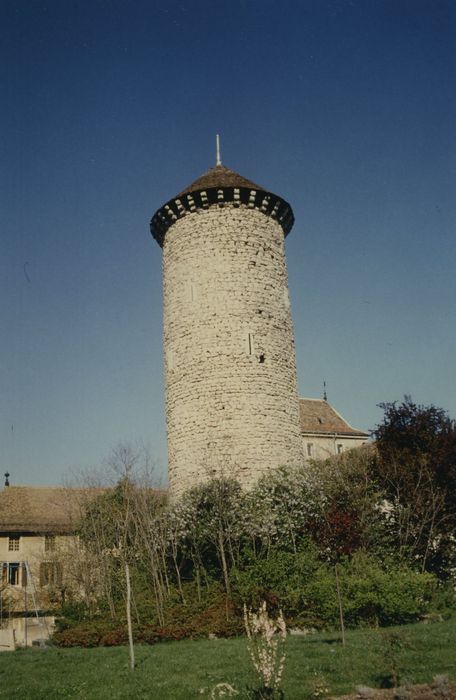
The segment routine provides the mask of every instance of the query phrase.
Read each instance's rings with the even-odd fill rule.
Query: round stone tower
[[[286,201],[218,163],[156,212],[151,222],[151,233],[163,249],[165,382],[169,481],[172,496],[176,496],[189,487],[215,476],[234,476],[247,488],[269,469],[299,463],[302,457],[293,329],[290,308],[284,241],[294,222],[292,209]]]

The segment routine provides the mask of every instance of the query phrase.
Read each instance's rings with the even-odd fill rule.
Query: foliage
[[[309,546],[295,554],[276,549],[268,559],[257,561],[243,571],[238,571],[234,579],[235,593],[249,605],[256,605],[259,598],[264,595],[271,606],[282,607],[288,619],[294,624],[317,627],[338,625],[339,611],[334,568],[331,564],[319,561],[314,546]],[[361,553],[343,561],[339,570],[345,621],[350,627],[364,624],[381,625],[399,624],[417,620],[431,608],[437,584],[434,576],[417,572],[405,565],[387,569],[372,557]]]
[[[54,643],[61,647],[67,648],[70,647],[83,647],[88,648],[100,645],[102,635],[102,631],[94,623],[86,623],[74,628],[65,629],[54,633],[53,639]]]
[[[456,566],[456,498],[456,425],[442,408],[416,405],[407,395],[401,405],[395,402],[380,404],[384,411],[384,421],[377,426],[374,433],[379,458],[372,463],[372,476],[384,494],[389,510],[389,527],[401,557],[418,566],[423,570],[434,571],[441,576],[450,576],[452,567]]]
[[[193,565],[200,578],[202,574],[206,577],[217,570],[221,572],[226,592],[230,594],[229,569],[237,563],[239,555],[239,543],[242,532],[243,511],[242,506],[244,499],[240,484],[235,479],[213,479],[206,484],[193,487],[184,496],[181,501],[170,514],[170,520],[173,526],[173,538],[170,543],[176,548],[181,548]]]
[[[405,649],[411,647],[410,642],[400,630],[389,630],[387,631],[382,631],[379,636],[381,661],[386,670],[383,674],[378,677],[381,687],[391,687],[398,688],[403,675],[400,665],[401,652]]]
[[[306,582],[314,579],[322,564],[318,558],[318,550],[311,542],[301,544],[300,549],[295,553],[284,550],[278,546],[271,547],[268,557],[253,559],[243,568],[232,572],[233,590],[235,601],[244,602],[250,607],[258,608],[262,600],[266,600],[271,609],[283,608],[288,618],[293,619],[299,618],[309,624],[318,624],[313,615],[313,611],[306,607],[304,599],[304,591]]]
[[[346,623],[352,626],[363,624],[382,625],[405,624],[418,620],[429,608],[438,582],[432,574],[417,572],[403,564],[400,568],[393,567],[386,569],[368,555],[360,554],[340,566],[340,575]]]
[[[259,698],[278,698],[283,697],[281,685],[286,655],[284,645],[286,641],[286,624],[281,610],[276,620],[272,619],[268,614],[266,601],[264,601],[256,613],[244,606],[244,623],[248,641],[248,648],[252,664],[260,684],[254,691],[254,697]]]
[[[120,446],[115,455],[118,478],[116,486],[87,501],[73,572],[73,584],[67,584],[63,614],[80,623],[108,615],[115,630],[125,623],[126,610],[130,611],[131,626],[150,640],[208,635],[227,636],[240,630],[243,603],[257,608],[264,599],[272,611],[282,607],[289,623],[320,628],[338,626],[343,616],[347,625],[382,625],[410,621],[454,605],[453,588],[444,589],[429,572],[444,580],[456,569],[455,508],[452,491],[454,423],[439,409],[416,406],[407,397],[403,404],[384,404],[385,418],[376,431],[378,442],[327,460],[268,472],[247,492],[233,479],[212,479],[193,488],[170,504],[138,477],[135,454]],[[339,569],[342,606],[339,610],[334,567]],[[131,586],[131,605],[127,606],[124,592],[127,570]],[[104,629],[112,641],[122,638]]]

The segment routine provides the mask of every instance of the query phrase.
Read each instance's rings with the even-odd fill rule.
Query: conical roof
[[[264,215],[273,217],[281,226],[286,237],[293,225],[294,218],[291,206],[283,199],[226,167],[218,163],[215,167],[211,168],[172,199],[166,203],[156,211],[150,223],[150,229],[153,236],[162,247],[166,232],[173,223],[184,216],[214,205],[222,207],[229,203],[236,207],[243,206],[260,210]]]
[[[254,188],[263,191],[264,188],[247,179],[223,165],[220,164],[210,169],[187,187],[176,196],[181,196],[188,193],[218,187]]]

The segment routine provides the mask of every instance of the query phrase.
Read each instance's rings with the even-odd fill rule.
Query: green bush
[[[278,550],[271,552],[269,559],[255,562],[243,571],[237,571],[232,575],[236,595],[250,607],[257,607],[264,598],[274,607],[282,608],[290,624],[311,624],[318,627],[339,625],[339,606],[334,566],[319,562],[313,547],[309,545],[295,554]],[[388,569],[371,557],[359,554],[339,565],[340,588],[346,626],[403,624],[417,620],[431,609],[436,587],[436,578],[430,574],[417,572],[405,566]]]
[[[419,573],[407,567],[387,569],[369,556],[359,554],[339,567],[341,595],[345,621],[348,626],[370,625],[379,626],[410,623],[417,620],[430,609],[437,580],[432,574]],[[314,579],[305,586],[309,604],[318,614],[325,623],[333,625],[337,624],[339,612],[334,568],[323,567],[316,572]]]
[[[432,610],[446,619],[451,616],[452,612],[456,606],[456,593],[453,581],[441,582],[439,581],[437,586],[435,588],[432,603]]]
[[[298,614],[302,608],[304,583],[312,579],[321,566],[316,548],[309,542],[304,542],[297,552],[291,552],[277,547],[270,550],[267,558],[254,560],[243,568],[232,571],[231,578],[236,600],[241,604],[245,602],[248,606],[254,608],[259,607],[262,601],[266,600],[270,608],[281,607],[290,615]]]
[[[241,608],[236,608],[232,600],[228,598],[218,584],[211,585],[199,601],[196,589],[192,583],[183,587],[185,602],[179,601],[177,595],[171,595],[165,610],[166,624],[162,625],[157,622],[154,615],[142,618],[141,624],[136,623],[133,632],[135,642],[152,644],[164,641],[175,641],[183,639],[194,639],[206,637],[211,634],[226,638],[236,636],[242,633],[244,628]],[[123,618],[112,620],[106,616],[98,616],[95,620],[78,622],[71,619],[60,618],[53,640],[57,646],[70,647],[117,646],[127,644],[128,640],[126,622]]]

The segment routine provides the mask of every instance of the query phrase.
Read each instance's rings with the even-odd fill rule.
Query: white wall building
[[[299,398],[301,433],[305,460],[316,459],[326,459],[332,456],[360,446],[368,442],[369,434],[352,427],[326,400],[303,398]]]

